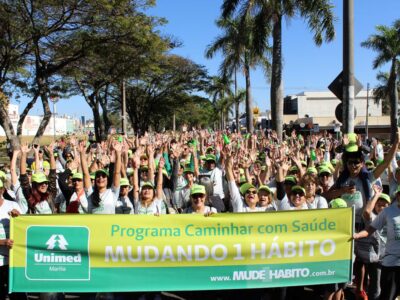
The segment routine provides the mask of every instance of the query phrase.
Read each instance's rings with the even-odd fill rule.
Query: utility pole
[[[123,78],[122,83],[121,93],[122,95],[122,128],[123,134],[127,134],[126,109],[126,94],[125,81]]]
[[[354,131],[354,59],[354,4],[353,0],[343,0],[343,109],[343,124],[345,133],[353,133]]]
[[[52,96],[54,97],[50,97],[50,99],[53,104],[53,128],[54,126],[53,131],[54,136],[53,138],[55,142],[56,140],[56,103],[58,102],[59,98],[56,96]]]
[[[366,135],[366,141],[368,138],[368,126],[369,110],[369,83],[367,83],[367,95],[366,102],[367,100],[366,111],[366,129],[365,127]]]

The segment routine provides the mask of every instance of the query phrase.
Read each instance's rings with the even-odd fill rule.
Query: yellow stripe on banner
[[[276,264],[314,262],[324,262],[351,259],[351,239],[353,225],[351,208],[334,209],[264,213],[217,214],[208,217],[197,215],[164,215],[159,217],[136,215],[81,215],[21,216],[13,220],[11,232],[15,242],[13,247],[11,267],[24,267],[26,263],[26,245],[28,228],[34,226],[59,226],[64,227],[81,226],[89,228],[89,244],[90,264],[91,268],[102,267],[158,267],[211,266]],[[68,245],[68,241],[73,238],[63,233],[64,244]],[[49,246],[50,236],[47,242],[43,247]]]

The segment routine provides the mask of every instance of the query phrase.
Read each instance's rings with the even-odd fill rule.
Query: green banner
[[[14,246],[10,254],[10,292],[91,292],[234,289],[307,285],[350,281],[351,269],[353,218],[352,208],[288,212],[239,214],[216,214],[209,217],[198,215],[167,215],[163,216],[119,215],[68,215],[22,216],[11,220],[11,237],[14,241]]]

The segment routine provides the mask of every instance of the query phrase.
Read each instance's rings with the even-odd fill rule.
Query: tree
[[[389,80],[390,74],[386,72],[379,72],[376,77],[380,84],[376,86],[373,92],[375,103],[378,104],[381,100],[382,102],[382,112],[385,116],[386,115],[390,114],[390,99]],[[397,84],[397,88],[398,94],[400,91],[400,84],[398,80]]]
[[[242,23],[238,18],[234,19],[219,19],[216,24],[225,31],[224,33],[215,39],[211,45],[206,49],[206,56],[210,58],[218,51],[221,51],[223,56],[223,60],[220,66],[220,73],[222,77],[231,77],[234,72],[235,76],[235,95],[237,95],[237,91],[236,70],[241,69],[245,78],[246,86],[246,127],[248,132],[253,132],[254,128],[253,123],[253,117],[250,72],[250,69],[255,67],[261,63],[268,74],[270,65],[268,60],[266,59],[268,55],[267,53],[270,49],[266,41],[263,46],[262,54],[256,53],[252,50],[253,30],[250,29],[255,23],[247,19]],[[238,116],[236,119],[236,124],[238,121]]]
[[[220,124],[219,129],[224,130],[227,117],[228,110],[227,105],[228,105],[227,98],[232,98],[233,94],[231,88],[231,81],[228,76],[221,77],[215,76],[211,78],[211,83],[207,89],[208,94],[212,96],[212,102],[217,109],[217,111],[220,115],[219,114],[220,120]]]
[[[377,52],[377,56],[373,62],[373,68],[376,69],[387,63],[391,64],[388,81],[388,88],[390,103],[391,134],[391,140],[393,144],[396,135],[398,123],[397,121],[398,117],[398,91],[397,87],[398,71],[400,52],[400,18],[391,27],[380,25],[376,26],[377,33],[372,35],[365,41],[361,43],[362,46]]]
[[[269,29],[272,28],[272,41],[273,39],[272,54],[271,91],[270,95],[271,101],[272,123],[273,128],[277,131],[278,138],[282,139],[283,123],[283,90],[282,67],[282,21],[285,16],[287,20],[298,14],[306,20],[309,27],[314,32],[314,41],[317,45],[321,45],[324,38],[327,42],[334,38],[334,32],[332,7],[329,0],[272,0],[268,1],[260,0],[224,0],[222,7],[222,18],[229,18],[237,12],[244,24],[249,18],[254,20],[255,25],[252,27],[254,36],[253,41],[253,50],[261,55],[263,51],[263,46],[270,33]],[[266,26],[267,23],[271,26]]]
[[[136,132],[144,133],[151,127],[156,130],[160,130],[167,124],[172,124],[172,117],[177,108],[182,107],[187,100],[190,94],[205,90],[209,83],[209,79],[203,66],[198,65],[191,61],[176,55],[162,55],[156,63],[143,70],[137,77],[126,78],[126,91],[127,113]],[[113,105],[114,110],[120,108],[120,101],[116,101]]]

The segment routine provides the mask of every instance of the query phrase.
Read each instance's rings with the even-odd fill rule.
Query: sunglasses
[[[361,164],[361,161],[359,160],[349,160],[347,163],[347,164],[352,165],[357,165]]]
[[[40,182],[42,183],[38,183],[38,185],[48,185],[48,182]]]
[[[328,177],[331,175],[328,173],[322,173],[318,176],[323,177]]]
[[[74,183],[76,182],[80,182],[83,180],[79,179],[72,179],[73,184]]]
[[[106,178],[107,178],[107,175],[103,173],[100,173],[96,175],[96,178],[101,178],[99,177]]]
[[[294,197],[295,196],[299,195],[301,197],[305,195],[304,193],[299,191],[296,191],[291,193]]]
[[[246,191],[246,194],[253,194],[253,195],[257,194],[257,191],[255,190],[250,190]]]
[[[202,198],[206,195],[203,194],[194,194],[190,196],[194,199],[201,198]]]

